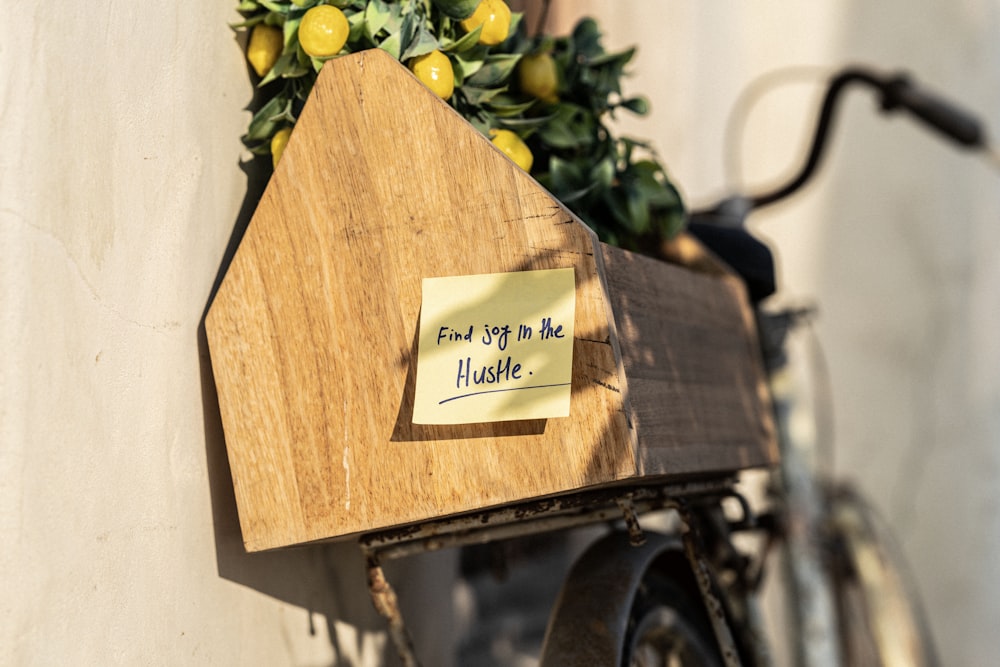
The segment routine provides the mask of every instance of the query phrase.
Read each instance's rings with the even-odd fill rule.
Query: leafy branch
[[[499,3],[504,0],[239,0],[237,9],[244,19],[232,27],[253,32],[261,25],[280,30],[281,38],[270,58],[274,63],[257,78],[256,109],[242,140],[256,154],[271,153],[271,141],[279,131],[293,126],[326,59],[309,56],[298,41],[298,28],[308,10],[319,4],[333,5],[343,12],[351,29],[340,55],[373,48],[383,49],[404,63],[436,50],[448,56],[454,78],[454,92],[447,101],[485,136],[498,129],[509,129],[524,140],[534,157],[532,175],[609,243],[636,250],[655,248],[660,240],[670,238],[684,226],[684,201],[648,142],[614,135],[610,123],[620,111],[644,116],[649,107],[644,97],[625,97],[621,84],[635,49],[612,54],[604,50],[598,25],[592,18],[581,19],[570,35],[558,37],[542,34],[530,36],[520,13],[511,13],[505,40],[490,46],[480,43],[481,26],[469,29],[462,24],[481,2]]]

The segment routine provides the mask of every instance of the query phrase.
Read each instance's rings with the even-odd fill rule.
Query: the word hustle
[[[498,359],[495,363],[477,368],[473,368],[471,356],[458,360],[458,368],[456,384],[456,388],[497,384],[521,379],[522,367],[520,363],[513,363],[510,355],[505,358]]]

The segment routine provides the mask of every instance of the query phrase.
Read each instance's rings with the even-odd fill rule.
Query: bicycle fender
[[[683,549],[679,538],[645,532],[646,544],[637,547],[630,545],[627,532],[616,531],[602,538],[589,547],[573,565],[564,583],[550,616],[539,663],[540,667],[604,667],[622,664],[623,646],[631,610],[639,585],[648,569],[664,555],[673,552],[685,563]]]

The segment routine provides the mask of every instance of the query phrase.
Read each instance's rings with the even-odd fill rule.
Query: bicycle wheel
[[[712,667],[722,664],[709,618],[697,593],[652,569],[645,576],[639,588],[630,615],[628,632],[625,644],[623,667]]]
[[[932,667],[938,664],[931,635],[915,588],[910,581],[902,558],[887,528],[873,509],[851,487],[839,486],[829,491],[830,525],[834,553],[833,570],[843,658],[847,665],[870,665],[874,667]]]
[[[697,667],[722,665],[709,619],[681,543],[676,537],[647,532],[644,546],[631,546],[627,533],[614,531],[592,544],[573,565],[552,611],[541,654],[540,667],[644,667],[648,665]]]

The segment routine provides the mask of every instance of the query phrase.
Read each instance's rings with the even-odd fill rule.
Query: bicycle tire
[[[691,655],[720,655],[712,625],[678,536],[646,532],[646,543],[634,547],[625,531],[613,531],[593,544],[576,560],[564,582],[551,614],[539,662],[540,667],[632,667],[637,646],[658,634],[688,638],[694,645],[711,647]],[[715,667],[721,660],[689,658],[687,662],[676,663],[690,667]],[[676,664],[664,661],[658,664]]]
[[[932,637],[920,599],[908,573],[906,564],[887,527],[874,509],[851,486],[839,485],[827,490],[830,513],[830,536],[834,554],[831,565],[840,631],[841,650],[845,664],[878,667],[937,667],[938,661]]]
[[[651,568],[644,577],[639,587],[630,615],[628,632],[626,638],[622,667],[647,667],[668,665],[672,667],[715,667],[723,664],[708,615],[698,594],[672,577]]]

